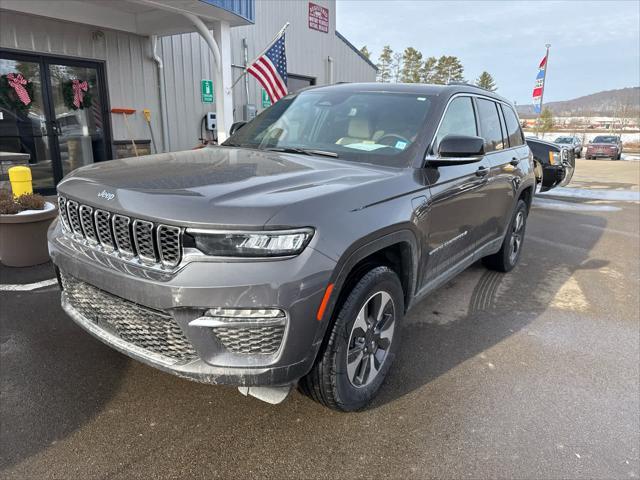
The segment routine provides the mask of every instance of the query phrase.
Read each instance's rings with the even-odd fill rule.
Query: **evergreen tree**
[[[476,79],[475,84],[477,86],[488,90],[493,92],[497,90],[495,82],[492,76],[487,72],[483,71],[480,76]]]
[[[391,81],[392,75],[393,51],[388,44],[383,47],[382,53],[380,54],[377,66],[378,70],[378,81],[380,82],[387,83]]]
[[[404,83],[419,83],[421,79],[422,55],[421,53],[412,47],[407,47],[404,51],[402,59],[403,61],[403,65],[401,75],[401,81]]]
[[[393,62],[391,66],[391,74],[394,82],[397,83],[399,82],[401,73],[403,66],[403,56],[400,52],[393,53]]]
[[[540,124],[539,128],[540,132],[544,135],[546,133],[550,132],[553,128],[553,115],[551,111],[548,107],[545,107],[542,112],[540,116]]]
[[[421,82],[429,84],[434,82],[435,69],[437,62],[436,57],[428,57],[425,61],[421,68],[420,77],[421,75]]]
[[[360,53],[364,55],[367,59],[370,59],[370,53],[366,45],[360,49]]]
[[[444,55],[439,58],[435,68],[435,72],[432,83],[439,84],[446,84],[450,82],[463,82],[464,80],[463,74],[464,69],[459,59],[455,56],[446,56]]]

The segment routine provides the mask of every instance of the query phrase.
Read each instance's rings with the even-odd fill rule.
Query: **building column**
[[[224,112],[224,125],[219,125],[219,129],[228,134],[231,126],[234,121],[233,114],[233,97],[231,87],[233,82],[232,67],[231,38],[231,28],[228,22],[219,21],[221,22],[215,22],[213,35],[219,47],[220,53],[220,61],[221,77],[223,88],[221,88],[222,96],[216,95],[216,103],[222,97],[222,108]]]

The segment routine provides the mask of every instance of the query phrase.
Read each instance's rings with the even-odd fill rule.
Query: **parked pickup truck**
[[[544,141],[535,137],[527,137],[526,141],[532,152],[534,163],[534,169],[536,180],[536,190],[539,192],[544,192],[559,186],[566,186],[572,179],[575,169],[576,155],[574,149],[569,146]]]
[[[490,268],[506,273],[515,267],[522,253],[526,222],[535,188],[534,163],[512,104],[497,95],[477,87],[462,85],[446,86],[371,84],[343,84],[313,88],[285,97],[234,133],[222,146],[99,163],[75,170],[58,185],[60,220],[49,231],[49,249],[62,285],[62,307],[76,323],[105,343],[138,360],[181,377],[214,384],[237,384],[242,392],[277,404],[296,386],[326,407],[347,411],[364,408],[377,393],[399,349],[404,314],[432,291],[480,259]]]

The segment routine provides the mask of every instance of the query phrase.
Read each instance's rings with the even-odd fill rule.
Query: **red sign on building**
[[[329,10],[326,8],[316,4],[309,2],[308,19],[308,24],[309,28],[317,30],[321,32],[328,33],[329,31]]]

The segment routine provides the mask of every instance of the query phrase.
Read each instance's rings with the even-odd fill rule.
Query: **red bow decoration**
[[[31,100],[27,91],[24,86],[29,82],[24,78],[22,74],[15,74],[11,73],[7,75],[8,83],[15,91],[20,101],[25,105],[29,105],[32,100]]]
[[[80,82],[77,78],[72,81],[72,87],[74,95],[73,103],[76,108],[80,108],[84,98],[84,92],[88,91],[88,83],[85,81]]]

